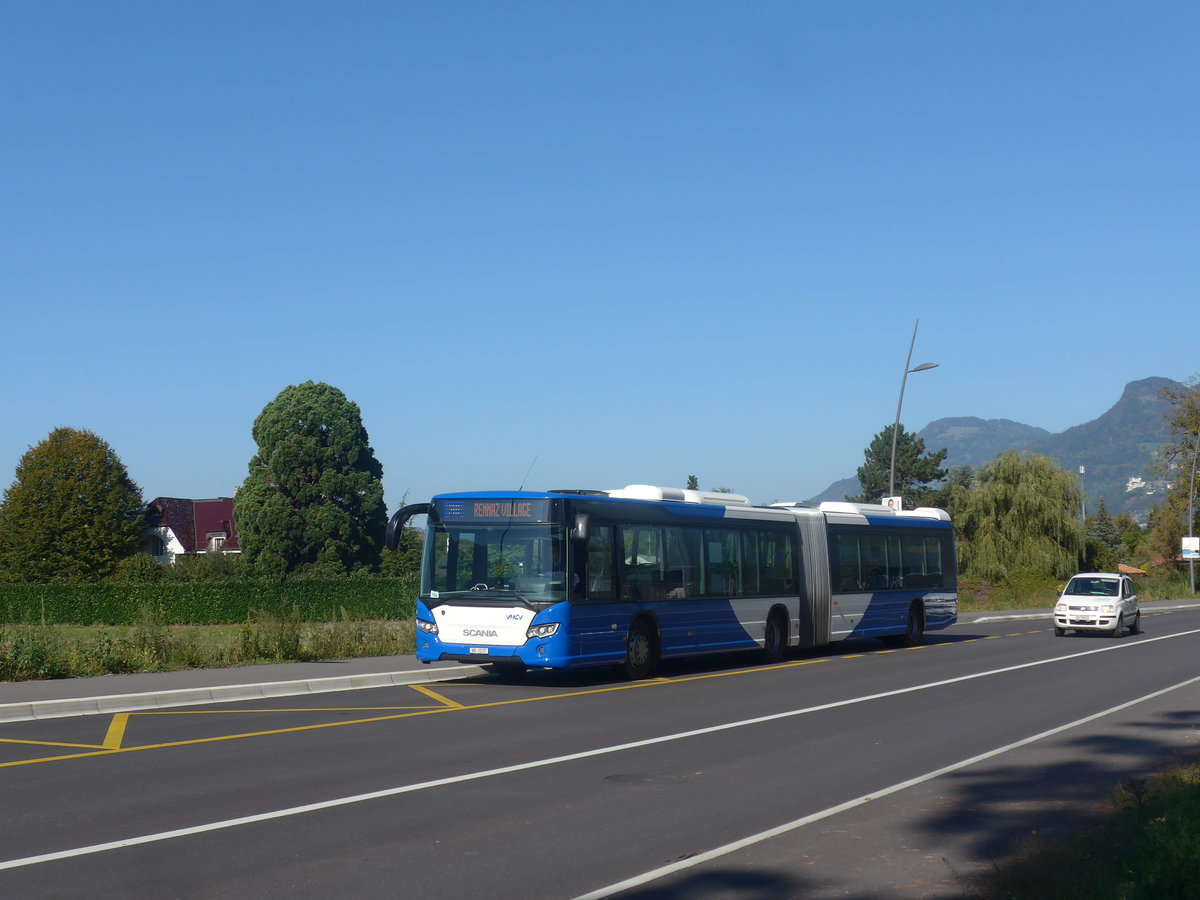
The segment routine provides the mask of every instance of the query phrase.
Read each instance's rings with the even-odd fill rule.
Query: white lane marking
[[[0,862],[0,871],[179,838],[344,806],[523,771],[691,738],[896,696],[1124,648],[1134,648],[1153,642],[1200,634],[1200,629],[1135,641],[1129,641],[1102,648],[1039,661],[1030,662],[849,699],[595,749],[381,790],[183,828]]]
[[[575,900],[602,900],[620,892],[641,886],[669,875],[737,851],[909,788],[1080,726],[1171,692],[1200,682],[1200,675],[1109,709],[1057,727],[952,764],[801,818],[642,874],[577,897]]]

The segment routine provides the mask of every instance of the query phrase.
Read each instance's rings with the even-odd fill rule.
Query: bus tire
[[[656,641],[649,625],[644,619],[638,619],[631,626],[626,641],[626,657],[623,670],[630,680],[639,680],[645,678],[652,672],[657,661]]]
[[[914,601],[910,605],[906,621],[905,633],[902,638],[902,645],[907,646],[913,646],[921,643],[924,633],[924,612],[922,602]]]
[[[765,628],[763,649],[767,662],[772,664],[781,662],[785,658],[788,647],[788,624],[786,614],[778,608],[774,608],[768,616]]]

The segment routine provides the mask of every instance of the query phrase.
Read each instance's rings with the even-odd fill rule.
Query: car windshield
[[[498,524],[446,525],[440,524],[433,527],[427,536],[429,557],[423,569],[422,594],[434,600],[454,599],[456,603],[468,602],[485,605],[521,603],[538,609],[567,598],[566,584],[565,535],[562,526]]]
[[[1065,593],[1070,595],[1083,596],[1103,596],[1116,597],[1119,592],[1119,586],[1117,580],[1104,578],[1080,577],[1074,577],[1070,582]]]

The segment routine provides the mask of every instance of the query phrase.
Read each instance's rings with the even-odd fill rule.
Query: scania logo
[[[463,630],[463,635],[466,637],[497,637],[499,633],[495,630],[485,629],[472,629],[468,628]]]

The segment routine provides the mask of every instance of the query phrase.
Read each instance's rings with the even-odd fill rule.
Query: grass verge
[[[193,668],[214,668],[268,663],[411,654],[415,650],[412,620],[362,619],[343,614],[328,622],[302,622],[298,609],[283,614],[253,613],[242,625],[167,625],[158,620],[150,609],[144,610],[137,624],[126,626],[0,625],[0,681],[85,677],[108,674],[168,671]]]
[[[969,896],[983,900],[1040,900],[1047,897],[1068,900],[1155,900],[1162,898],[1192,898],[1200,896],[1200,765],[1192,764],[1122,784],[1113,793],[1114,813],[1101,824],[1080,835],[1032,841],[1013,861],[1001,866],[971,889]]]

